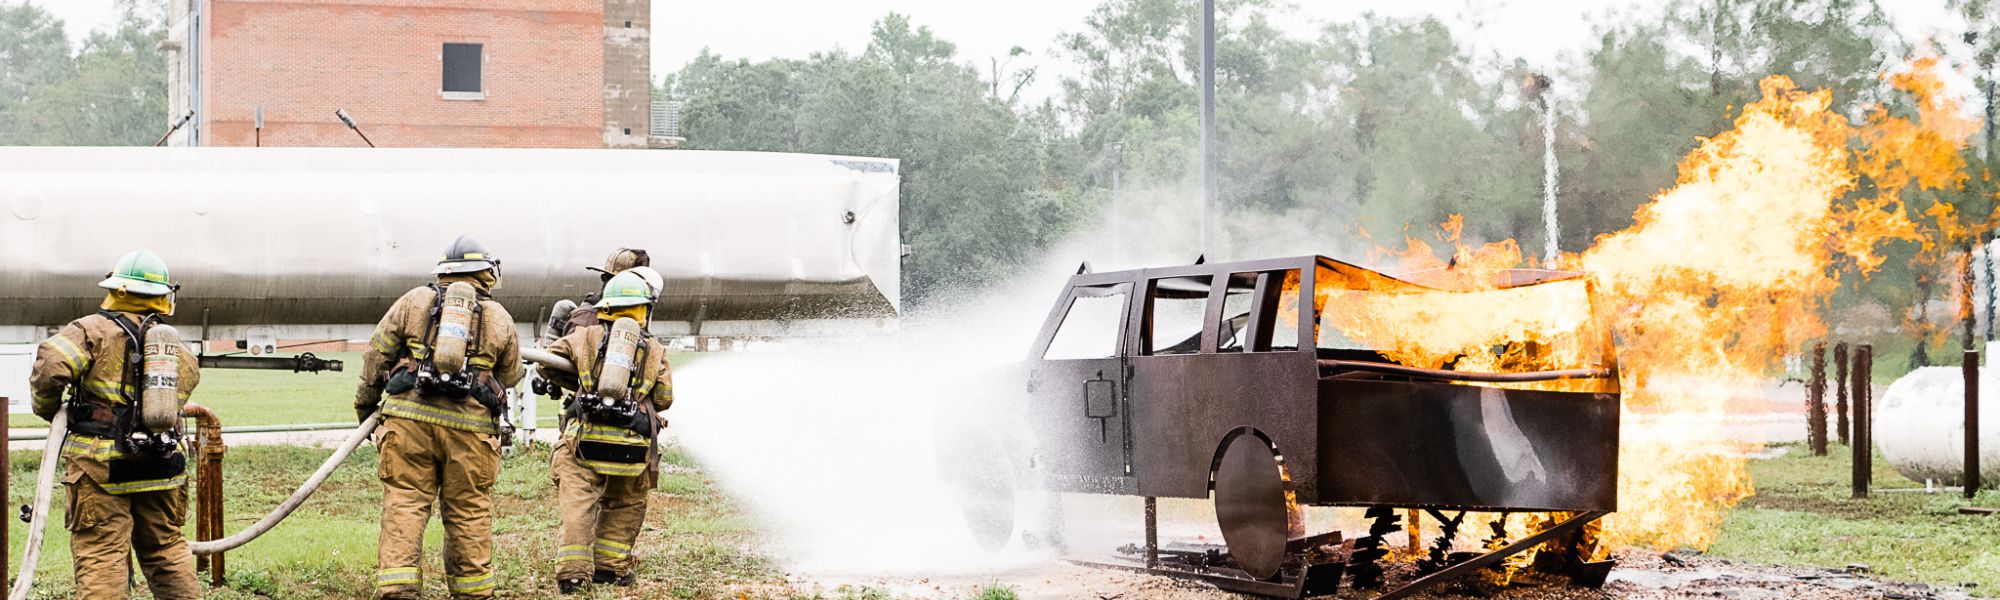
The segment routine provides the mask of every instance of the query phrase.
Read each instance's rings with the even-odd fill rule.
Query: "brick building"
[[[375,145],[386,147],[534,147],[643,148],[670,145],[671,138],[650,136],[650,0],[169,0],[168,36],[169,110],[175,121],[192,110],[194,116],[169,142],[176,145],[237,146],[359,146],[365,143],[334,114],[343,109]]]

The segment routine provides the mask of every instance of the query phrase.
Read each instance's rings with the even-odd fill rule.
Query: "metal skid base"
[[[1222,545],[1129,545],[1118,550],[1122,557],[1107,559],[1068,558],[1066,562],[1089,567],[1123,570],[1205,582],[1225,591],[1279,598],[1302,598],[1336,593],[1355,543],[1335,532],[1289,541],[1285,565],[1277,576],[1263,581],[1251,577],[1235,565]],[[1605,516],[1607,512],[1584,512],[1536,533],[1489,552],[1471,556],[1382,593],[1376,600],[1403,598],[1494,565],[1508,557],[1581,529],[1585,525]],[[1602,585],[1614,561],[1572,562],[1562,567],[1574,583],[1594,588]],[[1156,539],[1154,523],[1148,522],[1148,540]]]

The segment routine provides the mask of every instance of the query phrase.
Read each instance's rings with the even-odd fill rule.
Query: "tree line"
[[[1962,39],[1906,40],[1876,0],[1675,0],[1661,8],[1597,19],[1587,41],[1558,64],[1533,64],[1469,42],[1439,19],[1366,16],[1297,32],[1295,8],[1272,0],[1220,0],[1217,28],[1218,223],[1216,258],[1247,258],[1275,252],[1324,252],[1367,263],[1369,250],[1427,236],[1434,226],[1460,214],[1468,241],[1518,240],[1524,248],[1543,248],[1543,103],[1555,111],[1562,250],[1581,251],[1597,236],[1629,226],[1636,208],[1675,181],[1678,162],[1702,138],[1720,132],[1768,74],[1786,74],[1805,88],[1831,88],[1839,112],[1860,123],[1874,106],[1912,115],[1918,110],[1882,78],[1927,46],[1964,45],[1975,58],[1957,67],[1988,86],[2000,37],[2000,5],[1992,0],[1943,0],[1966,34]],[[909,16],[891,13],[874,23],[868,46],[855,53],[834,48],[805,57],[745,61],[707,52],[659,78],[657,94],[683,99],[682,130],[688,148],[850,154],[901,159],[906,298],[919,306],[936,292],[1007,277],[1064,239],[1115,237],[1137,254],[1176,252],[1192,260],[1199,194],[1199,3],[1187,0],[1102,0],[1085,19],[1053,40],[1025,40],[1004,57],[969,57]],[[164,73],[158,12],[125,0],[125,17],[114,31],[96,32],[72,52],[59,22],[32,6],[0,3],[0,144],[146,144],[165,129]],[[1920,303],[1918,243],[1898,244],[1874,281],[1843,292],[1835,304],[1878,303],[1898,308]],[[1965,148],[1975,173],[1962,188],[1909,202],[1913,221],[1936,199],[1964,214],[1990,215],[1995,177],[1976,144]],[[1053,87],[1047,98],[1024,92]]]

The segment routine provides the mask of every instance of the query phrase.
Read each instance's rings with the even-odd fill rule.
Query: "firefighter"
[[[129,556],[136,555],[153,598],[189,599],[202,597],[193,558],[181,531],[187,517],[186,457],[178,437],[179,410],[199,381],[198,363],[175,338],[168,344],[159,336],[173,329],[159,324],[161,318],[172,314],[176,289],[163,260],[147,250],[126,253],[98,286],[108,290],[98,312],[70,322],[39,346],[30,378],[33,411],[49,421],[61,410],[68,410],[70,435],[60,443],[69,500],[66,521],[74,563],[75,595],[82,598],[126,598],[131,578]],[[162,407],[164,426],[141,417],[152,405]],[[164,360],[153,366],[148,352]]]
[[[363,357],[356,407],[362,421],[378,410],[384,415],[375,438],[380,452],[378,475],[384,487],[375,592],[382,598],[417,598],[421,585],[422,538],[434,501],[439,505],[445,533],[443,557],[449,591],[454,598],[485,598],[493,596],[491,491],[497,479],[505,392],[523,377],[518,335],[510,314],[489,294],[500,285],[500,262],[470,236],[461,236],[450,246],[434,271],[436,282],[406,292],[380,321]]]
[[[586,267],[587,270],[597,272],[600,277],[600,285],[607,283],[614,276],[634,267],[650,267],[650,257],[646,250],[621,247],[613,252],[606,260],[603,267]],[[567,321],[560,323],[550,322],[553,339],[565,336],[573,329],[592,326],[597,323],[595,305],[600,300],[599,295],[594,293],[586,295],[582,302],[569,315]]]
[[[551,471],[558,489],[562,531],[555,574],[561,593],[576,593],[588,583],[633,585],[633,546],[644,522],[648,493],[658,482],[658,452],[654,441],[666,422],[659,415],[673,404],[672,382],[664,345],[643,332],[658,292],[640,273],[627,271],[609,279],[595,307],[595,325],[576,329],[549,348],[551,353],[573,361],[579,370],[576,379],[562,381],[577,390],[565,404],[563,433],[553,453]]]

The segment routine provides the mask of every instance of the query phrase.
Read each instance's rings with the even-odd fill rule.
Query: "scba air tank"
[[[643,329],[633,318],[619,318],[612,325],[598,377],[597,394],[603,397],[622,401],[630,398],[630,380],[635,367],[638,349],[645,336]]]
[[[181,414],[178,379],[185,349],[176,329],[168,325],[156,324],[147,329],[143,346],[143,353],[141,406],[143,424],[149,431],[162,432],[174,429]]]
[[[478,302],[477,292],[471,284],[463,282],[454,282],[444,289],[432,359],[434,366],[438,372],[447,374],[461,372],[465,366],[474,313]]]

